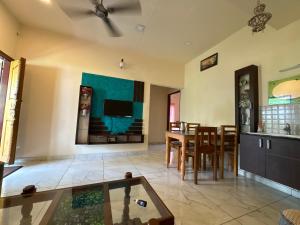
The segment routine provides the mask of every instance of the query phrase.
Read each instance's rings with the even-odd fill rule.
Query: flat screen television
[[[133,102],[129,101],[125,101],[115,100],[106,99],[104,102],[104,115],[108,116],[123,117],[132,117],[133,115]]]

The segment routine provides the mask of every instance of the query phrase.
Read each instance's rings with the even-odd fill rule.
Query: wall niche
[[[82,84],[80,88],[87,87],[91,89],[90,104],[89,111],[83,111],[84,106],[81,102],[83,98],[80,94],[79,100],[78,116],[76,140],[76,144],[109,144],[132,143],[144,143],[143,126],[143,113],[144,91],[144,82],[111,77],[86,73],[82,73]],[[82,131],[82,121],[84,121],[84,128],[87,128],[87,132]],[[83,120],[83,117],[88,117],[88,119]]]

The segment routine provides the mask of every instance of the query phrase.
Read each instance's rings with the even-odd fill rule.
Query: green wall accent
[[[127,131],[129,127],[135,119],[143,119],[143,103],[138,102],[134,102],[133,107],[133,118],[114,117],[104,116],[104,100],[107,99],[119,100],[128,101],[133,101],[134,89],[134,81],[130,80],[123,79],[110,77],[105,76],[86,73],[82,73],[82,85],[89,86],[93,88],[92,106],[91,116],[94,117],[101,118],[101,119],[112,133],[123,133]]]

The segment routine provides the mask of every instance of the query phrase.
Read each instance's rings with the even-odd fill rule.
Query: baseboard
[[[15,164],[18,164],[26,162],[39,161],[43,161],[60,160],[69,159],[73,159],[77,156],[75,155],[61,155],[57,156],[46,156],[30,157],[22,157],[18,158],[15,160]]]
[[[26,162],[43,161],[60,160],[73,159],[92,158],[104,158],[107,156],[127,156],[135,154],[142,154],[146,151],[137,150],[133,150],[132,151],[128,151],[108,152],[93,153],[81,154],[67,155],[47,156],[27,157],[20,157],[15,160],[15,164],[20,164],[20,165]]]
[[[300,198],[300,191],[279,183],[268,179],[254,174],[241,169],[239,169],[238,174],[254,180],[270,187],[283,192],[292,196],[297,197],[295,198]]]

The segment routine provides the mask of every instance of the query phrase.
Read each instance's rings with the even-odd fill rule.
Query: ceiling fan
[[[109,6],[104,6],[103,1],[104,0],[90,0],[91,4],[93,4],[94,8],[93,10],[87,9],[79,9],[61,6],[61,7],[69,17],[74,18],[79,18],[96,16],[102,20],[106,26],[109,32],[112,37],[118,37],[122,36],[122,35],[118,28],[113,23],[109,17],[110,14],[118,14],[125,13],[136,14],[140,14],[141,12],[141,6],[139,0],[123,1],[117,4],[113,4]]]

